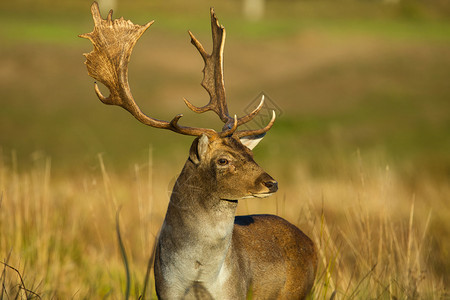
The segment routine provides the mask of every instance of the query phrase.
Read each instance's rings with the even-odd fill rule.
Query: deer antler
[[[210,135],[229,136],[234,134],[239,137],[251,135],[258,135],[267,132],[273,124],[275,119],[275,113],[267,126],[261,129],[255,130],[236,131],[237,127],[253,119],[263,106],[264,98],[253,112],[241,118],[229,116],[225,98],[225,91],[223,77],[223,50],[225,38],[225,29],[219,24],[213,9],[211,7],[211,20],[213,43],[213,50],[210,56],[190,31],[191,41],[198,50],[205,62],[204,75],[202,85],[208,92],[210,96],[210,101],[205,107],[196,107],[184,98],[187,106],[195,112],[200,113],[211,110],[215,112],[225,124],[223,130],[219,134],[212,129],[180,126],[178,122],[182,114],[177,115],[169,122],[152,118],[143,113],[134,100],[128,82],[128,65],[133,48],[140,37],[153,24],[153,20],[145,25],[137,25],[123,18],[112,20],[112,9],[105,20],[101,17],[98,4],[94,2],[91,7],[91,11],[94,22],[94,31],[79,36],[88,39],[93,43],[94,50],[85,55],[88,74],[105,85],[109,90],[110,94],[107,98],[101,93],[96,82],[94,88],[97,96],[105,104],[119,106],[127,110],[138,120],[142,123],[157,128],[167,129],[181,134],[198,136],[204,133]]]
[[[186,99],[184,99],[187,106],[193,111],[197,113],[202,113],[211,110],[215,112],[225,124],[220,135],[223,136],[231,135],[237,127],[252,120],[256,116],[263,106],[264,102],[264,96],[256,109],[247,115],[236,120],[236,117],[232,118],[228,113],[226,101],[223,73],[223,54],[226,32],[224,27],[220,25],[213,8],[210,9],[211,17],[211,23],[213,46],[211,54],[207,53],[202,45],[189,30],[191,42],[197,49],[204,61],[205,65],[203,71],[204,76],[201,84],[206,90],[210,96],[210,100],[208,104],[202,107],[195,106]],[[267,132],[273,124],[274,117],[265,128],[257,130],[238,131],[235,135],[242,136],[253,135],[254,133],[259,134]]]
[[[94,30],[90,33],[80,35],[80,37],[89,39],[94,44],[94,50],[88,54],[84,54],[87,59],[85,63],[87,67],[89,75],[102,83],[109,89],[110,93],[108,97],[104,97],[95,83],[95,91],[99,99],[104,103],[110,105],[118,105],[130,112],[134,117],[144,124],[158,128],[168,129],[181,134],[197,136],[203,133],[215,134],[215,131],[211,129],[187,127],[178,125],[178,121],[183,116],[180,114],[176,116],[169,122],[152,118],[144,114],[136,104],[131,93],[128,81],[128,65],[133,48],[138,40],[142,35],[153,23],[152,21],[142,26],[133,24],[131,21],[124,20],[123,18],[112,20],[112,9],[108,14],[107,19],[102,19],[99,10],[99,5],[95,2],[91,5],[91,10],[94,22]]]

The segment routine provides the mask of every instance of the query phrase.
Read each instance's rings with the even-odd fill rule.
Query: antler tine
[[[128,111],[137,119],[144,124],[157,128],[168,129],[181,134],[198,136],[203,133],[212,134],[216,134],[215,130],[209,129],[179,126],[178,122],[182,115],[178,115],[173,118],[171,122],[164,121],[152,118],[143,113],[134,100],[128,82],[128,65],[132,51],[137,41],[142,35],[153,23],[153,21],[141,26],[133,23],[122,18],[114,20],[112,18],[112,9],[105,20],[101,17],[98,4],[94,2],[91,7],[91,11],[94,22],[94,30],[90,33],[80,35],[80,37],[89,39],[94,44],[94,50],[88,54],[84,54],[86,58],[86,65],[90,76],[104,84],[108,89],[111,94],[107,97],[103,96],[96,83],[94,89],[99,99],[105,104],[120,106]]]
[[[211,54],[208,54],[202,45],[194,35],[189,31],[191,42],[196,48],[204,60],[205,65],[203,71],[204,76],[201,84],[206,90],[210,96],[210,100],[208,104],[202,107],[195,106],[186,99],[184,101],[188,108],[197,113],[201,113],[212,110],[216,113],[225,124],[223,127],[221,135],[226,134],[231,136],[237,127],[252,120],[259,112],[263,106],[264,102],[264,95],[260,103],[257,108],[250,113],[238,119],[232,117],[228,114],[223,75],[223,54],[226,32],[224,27],[220,25],[213,8],[211,8],[211,21],[213,48]]]
[[[193,106],[186,98],[184,100],[189,109],[197,113],[202,113],[211,110],[217,114],[224,123],[232,122],[233,118],[229,116],[225,96],[225,92],[223,76],[223,49],[225,41],[226,32],[224,27],[220,25],[216,16],[213,8],[210,9],[213,46],[211,54],[208,54],[202,45],[194,35],[189,31],[191,42],[196,48],[204,60],[205,65],[203,71],[204,76],[201,85],[203,86],[210,96],[210,100],[208,104],[202,107]]]
[[[263,94],[260,102],[258,106],[250,113],[245,116],[240,118],[238,121],[239,125],[241,125],[250,121],[257,115],[264,105],[265,99],[264,95]]]
[[[270,121],[264,128],[253,130],[246,130],[238,131],[234,133],[237,137],[254,136],[264,134],[270,130],[274,123],[276,118],[276,115],[274,110],[272,110],[272,117]]]

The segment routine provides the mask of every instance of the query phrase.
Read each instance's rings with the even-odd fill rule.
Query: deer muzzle
[[[269,189],[269,193],[275,193],[278,189],[278,182],[272,179],[273,180],[270,180],[266,181],[262,184]]]
[[[251,193],[255,196],[267,196],[271,194],[276,192],[278,189],[278,182],[272,178],[269,174],[265,173],[264,173],[258,177],[255,183],[256,189],[257,187],[257,192],[253,193]]]

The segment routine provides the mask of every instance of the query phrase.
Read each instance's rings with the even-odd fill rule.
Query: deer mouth
[[[259,198],[265,198],[270,196],[274,193],[267,192],[265,193],[252,193],[249,195],[243,197],[240,199],[244,199]]]
[[[270,192],[268,193],[264,193],[252,194],[252,197],[255,198],[265,198],[270,196],[274,193],[270,193]]]
[[[254,193],[249,196],[245,197],[246,198],[266,198],[272,195],[274,193],[268,192],[264,193]]]
[[[268,193],[253,193],[249,195],[245,196],[244,196],[238,199],[231,199],[221,198],[220,200],[229,202],[230,203],[238,203],[239,200],[249,199],[256,198],[266,198],[272,195],[274,193],[270,193],[270,192]]]
[[[224,199],[220,199],[222,200],[230,203],[234,203],[237,204],[238,202],[238,200]]]

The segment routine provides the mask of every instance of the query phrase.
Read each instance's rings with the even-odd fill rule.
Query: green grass
[[[413,5],[417,15],[410,15],[404,11],[404,5],[384,5],[379,2],[367,3],[356,1],[347,5],[334,1],[321,1],[317,4],[300,1],[292,3],[267,2],[267,16],[262,20],[254,22],[246,20],[237,3],[231,4],[213,3],[219,16],[223,19],[228,31],[236,37],[262,39],[292,36],[303,30],[317,30],[327,32],[339,37],[351,35],[368,35],[394,39],[415,40],[450,41],[450,22],[446,13],[450,8],[435,6],[431,8],[417,3]],[[78,31],[90,21],[88,11],[90,2],[83,3],[70,1],[52,6],[37,1],[32,5],[17,1],[7,5],[0,13],[0,36],[10,42],[30,41],[35,42],[74,43]],[[208,26],[203,26],[208,20],[207,2],[186,5],[182,3],[168,5],[138,1],[133,1],[125,5],[121,4],[117,13],[132,18],[137,23],[144,23],[156,18],[156,26],[164,26],[159,30],[171,34],[185,32],[189,29],[195,32],[208,33]]]
[[[231,109],[240,114],[245,106],[262,90],[268,92],[284,112],[277,122],[268,140],[273,147],[285,151],[278,163],[289,164],[283,157],[291,157],[308,162],[315,170],[327,153],[327,147],[334,145],[349,155],[359,149],[363,153],[383,153],[402,169],[408,169],[410,164],[418,164],[422,171],[447,178],[450,163],[446,154],[450,151],[448,135],[450,90],[448,84],[450,66],[449,23],[445,13],[446,6],[425,7],[415,2],[411,4],[417,15],[413,17],[404,14],[405,7],[378,3],[355,2],[347,5],[325,2],[312,3],[299,1],[293,4],[268,2],[267,18],[260,22],[252,23],[244,20],[238,4],[216,4],[216,11],[229,32],[225,52],[225,76]],[[156,158],[169,159],[174,155],[183,158],[184,152],[176,150],[188,147],[191,139],[183,137],[166,140],[166,134],[144,128],[118,109],[102,106],[92,93],[92,81],[86,74],[81,53],[90,51],[91,46],[88,41],[77,38],[78,34],[90,31],[93,25],[89,15],[89,4],[71,1],[53,7],[43,2],[27,6],[20,2],[7,4],[0,14],[0,35],[3,41],[1,81],[0,144],[7,152],[16,151],[23,162],[35,151],[50,155],[55,162],[54,170],[67,169],[90,164],[97,153],[105,153],[107,158],[126,168],[133,161],[143,156],[149,144],[154,144]],[[186,29],[191,28],[208,45],[209,31],[207,10],[203,4],[168,6],[137,1],[119,7],[119,12],[142,23],[157,16],[158,23],[152,26],[137,46],[131,63],[130,78],[133,90],[144,109],[156,117],[169,118],[180,112],[186,113],[186,125],[200,122],[184,108],[181,98],[206,99],[206,94],[199,85],[201,61],[188,41]],[[263,159],[273,160],[268,151],[262,151]]]

